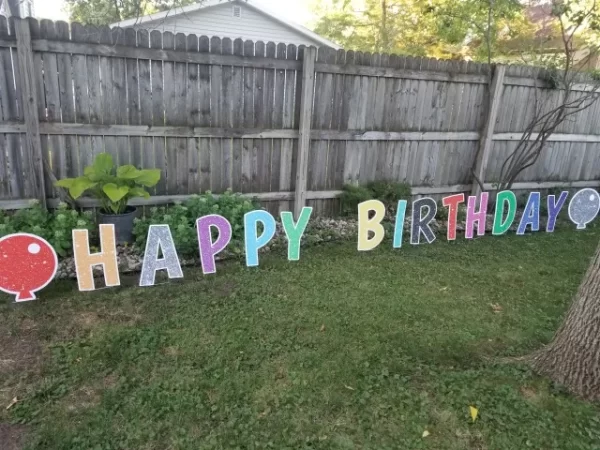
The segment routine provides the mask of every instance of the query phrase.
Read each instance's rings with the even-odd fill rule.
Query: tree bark
[[[382,17],[381,38],[381,52],[389,52],[388,45],[388,41],[387,18],[387,9],[386,0],[381,0]]]
[[[541,374],[564,386],[574,394],[588,400],[595,401],[600,401],[600,245],[587,271],[563,323],[550,344],[533,356],[533,368]]]

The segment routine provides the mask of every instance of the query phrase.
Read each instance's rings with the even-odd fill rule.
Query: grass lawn
[[[124,287],[79,294],[73,282],[56,283],[43,293],[43,301],[14,305],[4,296],[0,301],[0,424],[27,438],[27,447],[45,449],[484,449],[600,449],[600,408],[573,398],[519,364],[499,363],[498,357],[524,355],[550,340],[580,281],[600,237],[600,228],[582,232],[566,231],[522,237],[513,235],[449,243],[441,238],[433,244],[392,250],[390,241],[371,252],[357,253],[355,242],[331,244],[303,249],[300,262],[288,263],[280,253],[261,257],[261,267],[248,269],[239,262],[222,264],[215,275],[203,276],[199,268],[187,270],[185,280],[143,289],[135,286],[138,277],[122,280]],[[470,404],[480,409],[474,424],[469,415]],[[4,409],[16,395],[19,401],[8,410]]]

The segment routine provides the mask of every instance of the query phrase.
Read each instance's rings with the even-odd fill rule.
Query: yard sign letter
[[[312,211],[312,207],[303,207],[298,222],[294,224],[292,212],[281,212],[281,220],[288,242],[288,260],[293,261],[298,261],[300,256],[300,251],[301,239],[308,224]]]
[[[231,240],[232,234],[232,228],[230,222],[222,216],[214,214],[205,216],[198,218],[196,223],[200,254],[202,269],[204,274],[211,274],[216,272],[215,255],[224,250]],[[218,230],[218,236],[215,242],[212,241],[212,226]]]
[[[372,250],[378,246],[383,240],[385,232],[381,222],[385,215],[385,206],[380,200],[369,200],[360,203],[358,206],[358,251],[367,251]],[[375,213],[373,217],[369,219],[369,211],[374,211]],[[373,232],[374,236],[369,240],[369,231]]]
[[[72,230],[75,267],[80,291],[91,291],[95,289],[93,273],[93,267],[100,264],[103,268],[105,284],[108,287],[120,286],[120,282],[118,266],[114,224],[99,224],[100,243],[102,251],[94,254],[90,254],[88,231],[87,229]]]
[[[183,273],[171,233],[169,225],[150,225],[148,232],[143,261],[140,279],[140,286],[151,286],[155,284],[155,278],[157,270],[167,270],[168,278],[183,278]],[[162,252],[162,258],[159,258],[159,251]]]
[[[255,210],[244,215],[246,266],[251,267],[258,266],[258,250],[266,245],[274,236],[276,229],[276,225],[274,217],[266,211],[260,210]],[[257,223],[262,223],[264,229],[260,237],[258,235]]]

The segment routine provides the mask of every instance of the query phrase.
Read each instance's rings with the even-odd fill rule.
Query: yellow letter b
[[[385,206],[380,200],[369,200],[358,204],[358,251],[368,251],[374,249],[382,242],[385,233],[383,227],[380,222],[382,221],[385,215]],[[374,211],[375,213],[373,217],[369,218],[369,211]],[[373,232],[373,237],[369,238],[369,232]]]

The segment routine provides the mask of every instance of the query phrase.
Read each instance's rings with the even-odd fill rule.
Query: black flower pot
[[[101,211],[98,212],[98,224],[114,224],[115,230],[116,240],[118,244],[133,243],[133,226],[137,211],[137,208],[132,206],[128,206],[123,214],[107,214]]]

